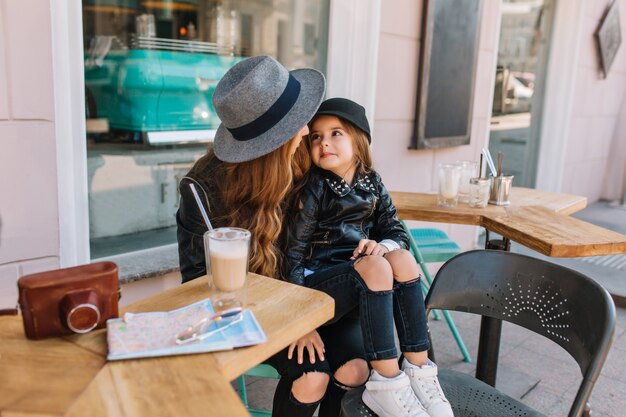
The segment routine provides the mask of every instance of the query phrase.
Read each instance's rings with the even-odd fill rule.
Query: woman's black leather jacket
[[[408,248],[408,240],[406,233],[396,215],[396,210],[386,189],[379,175],[374,170],[362,175],[357,175],[353,185],[349,186],[342,178],[328,171],[313,167],[309,174],[309,180],[301,192],[300,209],[292,220],[290,227],[286,252],[288,281],[301,285],[305,284],[304,269],[315,270],[349,261],[360,239],[372,239],[378,242],[387,239],[397,242],[401,248]]]
[[[204,249],[203,236],[207,228],[189,185],[193,183],[208,214],[213,227],[226,227],[222,201],[215,182],[223,178],[222,165],[215,157],[207,164],[203,164],[201,159],[179,184],[179,190],[181,195],[179,208],[176,215],[178,248],[180,269],[182,281],[186,282],[206,274],[206,267]]]

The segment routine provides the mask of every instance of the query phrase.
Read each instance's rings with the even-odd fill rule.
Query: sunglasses
[[[204,318],[195,324],[188,327],[177,335],[175,339],[176,344],[181,345],[203,340],[230,327],[243,320],[243,309],[240,307],[235,307],[230,309],[224,310],[209,317]],[[208,331],[207,330],[211,323],[217,323],[218,327],[215,329]],[[221,322],[225,325],[220,326]]]

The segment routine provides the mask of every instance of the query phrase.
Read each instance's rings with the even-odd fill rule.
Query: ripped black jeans
[[[319,417],[339,417],[340,403],[345,390],[336,385],[332,375],[344,364],[352,359],[365,358],[359,320],[352,317],[344,317],[331,324],[325,325],[317,329],[324,343],[325,353],[325,360],[321,361],[317,355],[315,364],[310,364],[308,350],[304,355],[302,364],[297,364],[297,352],[295,352],[291,360],[287,360],[287,348],[264,362],[274,367],[281,376],[274,395],[272,417],[311,417],[319,404],[320,406]],[[321,402],[317,402],[305,404],[301,403],[292,395],[291,391],[293,382],[304,374],[310,372],[320,372],[328,374],[330,378],[329,386],[325,395]]]
[[[337,386],[332,376],[339,367],[352,359],[360,358],[369,361],[396,358],[398,354],[395,344],[393,328],[395,320],[401,351],[406,352],[419,352],[428,350],[429,345],[427,324],[420,281],[416,280],[405,283],[395,283],[392,291],[371,291],[353,266],[354,262],[348,262],[320,270],[306,277],[306,286],[326,293],[335,299],[335,317],[317,330],[325,343],[326,360],[310,364],[306,354],[304,364],[298,365],[295,357],[288,362],[286,350],[269,359],[267,363],[275,367],[282,376],[275,394],[273,413],[273,417],[292,416],[312,416],[318,403],[306,404],[299,403],[291,393],[291,384],[306,372],[316,371],[327,373],[332,377],[325,397],[320,404],[320,417],[337,417],[339,413],[341,398],[346,391]]]
[[[429,349],[428,331],[421,285],[418,279],[404,283],[394,282],[393,289],[388,291],[371,291],[354,267],[354,260],[313,273],[305,278],[306,286],[326,293],[335,300],[335,316],[330,323],[344,316],[358,306],[361,329],[366,361],[397,358],[398,354],[395,344],[393,328],[395,323],[402,352],[421,352]]]

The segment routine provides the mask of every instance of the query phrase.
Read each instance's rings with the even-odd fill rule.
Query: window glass
[[[92,259],[176,242],[175,215],[179,198],[177,184],[196,160],[205,153],[220,122],[210,100],[216,84],[228,69],[247,56],[266,54],[274,56],[288,68],[313,67],[325,72],[327,49],[329,0],[83,0],[83,16],[87,142],[89,189],[90,241]]]
[[[535,187],[538,158],[541,138],[541,119],[551,38],[552,26],[556,0],[503,0],[501,7],[501,22],[489,142],[489,149],[493,156],[501,152],[505,155],[506,173],[514,176],[514,186]]]
[[[536,77],[541,60],[540,52],[545,35],[545,11],[546,7],[543,0],[504,0],[502,7],[502,15],[496,75],[496,89],[494,97],[493,115],[513,114],[530,112]]]

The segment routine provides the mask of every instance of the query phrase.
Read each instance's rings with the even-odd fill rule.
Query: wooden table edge
[[[299,322],[292,322],[282,334],[274,335],[274,340],[257,345],[243,348],[253,352],[257,351],[255,355],[247,354],[244,359],[234,356],[223,362],[219,362],[215,357],[206,357],[216,352],[201,353],[192,355],[175,355],[156,358],[142,358],[133,360],[148,362],[152,359],[158,359],[165,364],[176,361],[182,357],[196,357],[194,361],[208,367],[210,362],[211,368],[224,379],[224,383],[232,389],[229,382],[286,347],[293,341],[330,320],[334,315],[334,299],[323,292],[303,287],[308,291],[316,293],[314,297],[308,296],[307,300],[319,304],[314,310],[308,313],[314,315],[309,317],[306,327]],[[81,414],[76,411],[85,409],[85,401],[89,402],[83,396],[94,399],[95,393],[102,391],[101,381],[111,379],[111,370],[123,361],[106,361],[96,375],[83,390],[68,406],[64,415],[73,416]],[[95,355],[102,355],[102,350],[94,349],[84,334],[82,338],[73,336],[63,338],[66,342],[74,344]],[[123,404],[120,394],[116,394],[112,404],[107,406],[100,405],[100,415],[116,415],[109,410],[120,408]],[[126,311],[144,310],[151,301],[147,299],[138,301],[122,309],[120,313],[122,314]],[[190,282],[169,290],[173,293],[180,293],[206,284],[196,281]],[[91,335],[97,339],[103,337],[101,332]]]
[[[595,256],[605,256],[626,253],[626,236],[618,233],[559,212],[555,212],[539,206],[526,206],[517,209],[512,213],[501,216],[484,216],[481,223],[482,227],[506,237],[515,242],[546,256],[557,258],[575,258]],[[543,230],[554,235],[552,243],[548,237],[541,241],[527,230],[521,227],[510,226],[509,218],[517,218],[531,215],[532,212],[543,212],[545,216],[551,219],[562,217],[572,229],[588,227],[605,234],[601,237],[596,236],[596,240],[592,240],[588,242],[575,242],[569,243],[558,239],[559,229],[550,227],[549,223],[545,223]]]
[[[243,356],[247,359],[239,360],[228,357],[220,363],[210,352],[191,355],[180,355],[151,358],[135,359],[140,366],[130,366],[129,369],[145,369],[153,364],[160,364],[173,370],[173,378],[179,380],[183,384],[181,373],[175,369],[181,358],[192,358],[189,366],[196,370],[209,369],[215,381],[214,387],[224,395],[207,395],[206,399],[219,404],[220,398],[229,403],[225,409],[234,410],[232,416],[249,416],[229,381],[281,350],[294,340],[325,323],[334,316],[334,300],[323,292],[303,287],[304,293],[294,299],[306,305],[307,319],[305,324],[300,321],[287,322],[284,327],[275,328],[271,342],[245,348],[254,352]],[[124,406],[126,397],[131,394],[120,391],[124,386],[135,382],[135,378],[126,379],[119,376],[120,361],[106,361],[106,344],[105,329],[82,335],[64,336],[55,339],[60,343],[100,362],[98,366],[93,368],[93,375],[80,386],[70,398],[54,411],[39,410],[33,411],[5,407],[0,411],[0,415],[60,416],[64,415],[73,416],[83,415],[106,416],[122,415],[126,417],[145,414],[152,408],[142,408],[137,389],[130,389],[137,400],[132,402],[128,407]],[[174,292],[185,298],[207,282],[196,281],[195,284],[174,287]],[[265,291],[259,291],[259,297],[266,299],[271,307],[274,302],[266,293],[274,294],[277,286],[267,286]],[[7,316],[14,328],[22,328],[21,316]],[[282,302],[283,299],[293,299],[293,291],[281,291],[281,296],[276,303]],[[142,300],[132,305],[148,308],[151,303]],[[178,303],[187,305],[193,302],[190,296],[185,302],[178,298]],[[24,334],[19,333],[19,340],[25,340]],[[193,371],[197,380],[204,378]],[[198,406],[198,415],[204,409]],[[296,309],[287,314],[292,314],[300,310]],[[13,337],[9,331],[6,337]],[[265,317],[270,314],[266,309]],[[186,413],[193,416],[197,413]],[[128,307],[121,310],[122,314]]]

